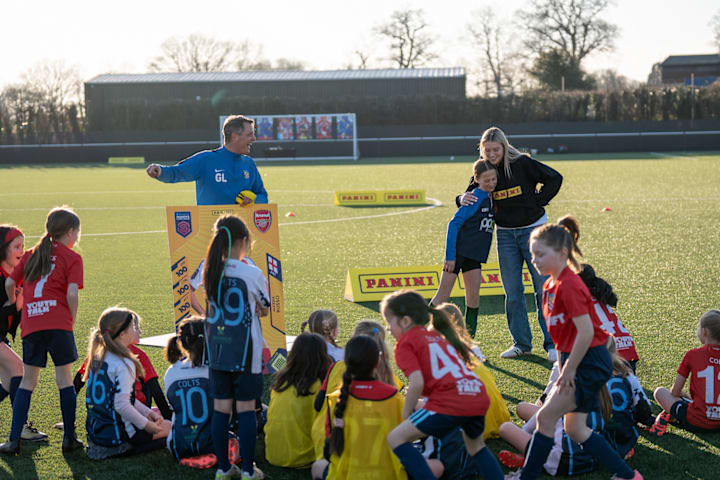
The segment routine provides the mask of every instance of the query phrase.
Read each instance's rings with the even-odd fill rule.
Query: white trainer
[[[526,352],[514,345],[509,348],[500,354],[500,358],[510,359],[529,354],[531,352]]]

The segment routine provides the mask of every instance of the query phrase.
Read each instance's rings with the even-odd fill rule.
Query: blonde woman
[[[543,333],[543,346],[551,362],[556,361],[557,355],[547,330],[541,308],[542,300],[541,296],[543,283],[547,277],[540,275],[531,262],[529,239],[533,229],[548,222],[545,207],[559,191],[563,177],[555,170],[520,152],[509,143],[503,131],[496,127],[491,127],[483,133],[479,146],[480,157],[490,162],[498,171],[497,185],[492,195],[495,209],[498,260],[506,299],[505,308],[509,328],[514,344],[501,354],[501,358],[513,358],[530,353],[532,349],[532,337],[525,300],[522,273],[523,263],[526,264],[531,275],[536,298],[538,323]],[[478,199],[471,193],[478,186],[472,178],[466,192],[457,198],[458,206],[474,204]],[[470,324],[478,309],[467,309],[465,317]],[[538,183],[543,185],[537,190]]]

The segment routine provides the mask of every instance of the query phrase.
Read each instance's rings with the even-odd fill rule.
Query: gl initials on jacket
[[[215,169],[215,181],[218,183],[227,183],[227,181],[224,174],[224,170],[220,169],[221,170]]]

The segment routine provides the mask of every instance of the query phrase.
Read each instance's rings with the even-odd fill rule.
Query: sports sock
[[[14,402],[14,399],[17,391],[20,385],[22,378],[22,376],[15,376],[10,379],[10,383],[9,394],[11,403]]]
[[[32,393],[32,391],[21,388],[18,388],[13,405],[13,412],[10,435],[10,440],[12,441],[20,439],[22,431],[27,419]]]
[[[504,480],[504,475],[497,460],[487,446],[483,448],[470,458],[476,469],[482,474],[482,478],[486,480]]]
[[[9,394],[9,393],[0,383],[0,402],[2,402]]]
[[[257,424],[255,410],[237,413],[237,419],[238,429],[237,433],[238,437],[242,462],[242,471],[251,475],[254,473],[254,467],[255,447],[257,436]]]
[[[475,306],[475,308],[466,306],[465,313],[465,318],[467,329],[471,338],[474,338],[476,332],[478,312],[479,308]]]
[[[76,403],[76,393],[73,385],[66,387],[59,390],[61,412],[64,426],[64,437],[72,439],[75,438]]]
[[[540,474],[554,443],[553,438],[544,435],[536,430],[533,435],[528,446],[525,463],[522,469],[521,479],[536,479]]]
[[[630,479],[634,477],[634,472],[620,456],[600,434],[593,432],[589,438],[581,445],[583,449],[591,454],[609,471],[621,478]]]
[[[218,461],[218,466],[223,472],[227,472],[230,468],[230,465],[228,457],[228,426],[230,417],[230,413],[225,413],[214,411],[211,424],[211,433],[214,447],[214,451]]]
[[[436,480],[436,478],[427,464],[426,460],[419,451],[412,446],[412,444],[406,442],[393,449],[394,454],[398,457],[410,477],[414,480]]]

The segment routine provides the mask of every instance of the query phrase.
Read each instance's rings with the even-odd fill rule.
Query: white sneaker
[[[482,352],[480,346],[475,345],[471,350],[477,357],[481,362],[486,362],[487,358]]]
[[[505,475],[504,478],[506,480],[517,480],[521,478],[521,470],[516,470],[518,471],[511,472]]]
[[[27,422],[23,427],[21,434],[21,440],[28,442],[36,442],[40,441],[47,440],[48,435],[44,433],[39,431],[31,422]]]
[[[215,480],[225,480],[233,478],[240,478],[244,475],[242,471],[237,465],[231,464],[230,469],[226,472],[219,468],[216,472]]]
[[[254,466],[254,471],[252,475],[248,475],[247,473],[243,471],[242,474],[242,480],[260,480],[264,479],[264,473],[256,466]]]
[[[557,361],[557,352],[555,348],[552,348],[548,350],[547,354],[547,358],[549,362],[554,363]]]
[[[531,352],[526,352],[514,345],[509,348],[500,354],[500,358],[510,359],[529,354]]]

